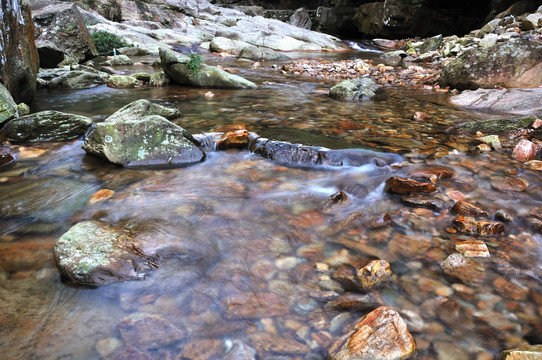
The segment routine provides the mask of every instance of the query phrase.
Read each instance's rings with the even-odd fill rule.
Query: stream
[[[394,308],[403,316],[417,344],[417,359],[496,359],[502,350],[525,344],[542,344],[542,236],[534,231],[525,218],[542,215],[542,184],[540,171],[527,169],[504,151],[476,152],[472,136],[449,136],[443,131],[457,123],[506,116],[455,108],[448,103],[449,93],[402,87],[384,87],[374,101],[344,104],[326,96],[332,82],[283,75],[266,62],[258,69],[226,59],[207,59],[207,63],[231,67],[261,87],[256,90],[222,90],[196,89],[172,85],[164,88],[116,89],[104,86],[83,90],[39,90],[31,111],[60,110],[103,120],[124,105],[142,98],[183,111],[179,124],[193,134],[203,134],[225,125],[242,124],[262,137],[335,149],[359,148],[397,154],[398,163],[393,166],[362,165],[299,167],[276,163],[245,150],[209,152],[205,162],[185,168],[162,170],[124,169],[87,154],[81,148],[83,141],[27,145],[15,166],[0,172],[0,348],[4,359],[224,359],[228,353],[231,359],[308,359],[325,359],[332,343],[352,329],[360,317],[381,304]],[[93,288],[76,287],[61,281],[51,252],[56,240],[74,224],[93,218],[150,238],[149,245],[160,249],[159,268],[146,279]],[[445,165],[456,173],[452,178],[438,180],[436,197],[444,204],[441,210],[407,207],[398,196],[386,192],[383,185],[390,176],[408,177],[416,169]],[[504,235],[476,236],[459,233],[452,224],[457,216],[449,209],[461,198],[482,207],[492,220],[498,209],[511,215]],[[376,258],[390,262],[393,276],[384,286],[365,292],[352,290],[337,280],[337,271],[346,265],[362,266]],[[446,275],[439,264],[468,240],[485,244],[490,257],[473,257],[485,270],[471,283]],[[159,321],[128,330],[118,324],[143,314]],[[159,71],[149,65],[155,58],[139,58],[145,65],[130,67],[124,71]],[[88,199],[101,188],[115,191],[110,198],[95,202]],[[349,197],[345,202],[328,206],[328,198],[342,189]],[[519,193],[501,185],[520,178],[527,188]],[[331,60],[346,56],[371,57],[374,53],[327,54],[318,54]],[[411,119],[417,110],[429,115],[425,122]],[[177,338],[162,320],[182,331],[181,339]]]

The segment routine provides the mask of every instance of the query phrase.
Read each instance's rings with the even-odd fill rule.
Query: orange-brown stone
[[[385,306],[381,306],[362,318],[355,327],[355,330],[337,341],[330,350],[330,355],[329,359],[334,360],[371,359],[380,359],[384,360],[401,359],[409,359],[413,357],[416,349],[416,345],[412,336],[408,330],[406,324],[399,314],[394,310]]]
[[[386,187],[387,191],[394,193],[400,194],[421,193],[431,193],[437,191],[437,187],[431,183],[420,182],[412,179],[395,177],[390,177],[386,182]]]

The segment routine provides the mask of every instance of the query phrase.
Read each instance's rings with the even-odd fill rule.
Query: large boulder
[[[84,134],[92,124],[92,119],[84,116],[55,111],[43,111],[11,120],[4,125],[0,130],[0,136],[4,137],[13,143],[28,142],[63,141],[74,139]]]
[[[496,44],[487,48],[471,48],[446,65],[441,75],[440,86],[448,86],[461,90],[469,89],[502,87],[511,88],[535,88],[542,85],[542,39],[529,39],[519,38]]]
[[[358,322],[353,331],[347,334],[334,343],[330,351],[329,360],[391,360],[410,359],[415,357],[416,345],[412,336],[408,330],[406,324],[399,314],[394,310],[385,306],[381,306],[365,316]]]
[[[246,47],[251,45],[243,41],[231,39],[223,37],[218,36],[214,37],[209,46],[209,49],[214,52],[226,52],[234,55],[238,55],[241,51],[241,50]]]
[[[18,108],[16,104],[8,90],[0,83],[0,125],[6,121],[18,116]]]
[[[131,235],[124,229],[114,227],[98,221],[85,221],[74,226],[67,232],[59,238],[54,247],[54,256],[61,273],[73,283],[87,285],[103,285],[130,280],[142,279],[156,267],[155,258],[145,254],[135,246]]]
[[[368,78],[359,78],[353,79],[345,80],[334,86],[330,89],[329,94],[330,97],[337,100],[354,101],[358,101],[368,100],[374,96],[378,86],[372,79]]]
[[[4,85],[9,91],[14,99],[17,103],[21,102],[30,103],[34,98],[36,91],[36,81],[39,68],[39,59],[38,54],[34,40],[34,28],[31,16],[30,9],[26,3],[21,4],[20,0],[3,0],[1,4],[0,27],[0,66]]]
[[[473,91],[467,90],[458,95],[452,96],[450,99],[451,103],[457,106],[465,107],[480,110],[488,110],[506,112],[521,114],[542,113],[542,88],[537,88],[533,89],[480,89]]]
[[[205,158],[204,152],[199,148],[196,140],[182,128],[159,115],[152,115],[157,106],[143,104],[139,101],[128,105],[120,110],[101,123],[97,123],[88,133],[82,148],[89,153],[103,157],[111,162],[128,167],[160,167],[183,166],[199,162]],[[131,111],[131,106],[137,110]]]
[[[225,88],[240,89],[257,88],[255,84],[237,75],[230,74],[223,70],[216,67],[203,64],[199,64],[199,70],[194,71],[191,67],[191,58],[166,49],[160,49],[161,66],[168,77],[178,84],[207,88]]]
[[[32,15],[36,29],[36,42],[40,48],[44,44],[53,44],[65,54],[65,56],[71,58],[80,63],[96,57],[98,53],[88,30],[84,19],[79,9],[75,4],[60,2],[50,3],[43,7],[34,9]]]

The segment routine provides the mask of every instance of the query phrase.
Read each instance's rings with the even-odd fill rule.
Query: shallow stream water
[[[384,88],[375,101],[348,103],[333,101],[326,94],[332,83],[285,76],[265,64],[260,69],[224,62],[260,86],[259,90],[212,90],[214,97],[204,95],[208,90],[171,86],[162,88],[114,89],[105,86],[79,91],[40,90],[31,110],[60,110],[103,119],[131,101],[143,98],[183,110],[179,124],[195,134],[208,132],[223,125],[242,124],[262,137],[331,148],[361,148],[401,155],[398,166],[291,167],[269,161],[247,151],[211,152],[205,162],[190,167],[167,170],[135,170],[116,167],[81,151],[82,140],[27,146],[35,155],[20,156],[16,166],[0,172],[0,349],[5,359],[222,359],[230,349],[255,348],[257,359],[324,359],[332,342],[349,331],[361,316],[382,303],[400,311],[417,343],[417,359],[493,359],[504,349],[527,343],[542,343],[542,237],[534,232],[526,219],[532,215],[542,216],[541,172],[526,169],[506,152],[476,153],[472,136],[446,136],[443,130],[460,122],[504,116],[454,108],[447,103],[448,94],[414,88]],[[148,238],[148,248],[160,249],[159,268],[144,281],[134,281],[94,288],[75,287],[61,281],[51,253],[56,239],[76,223],[91,219],[100,220]],[[455,177],[438,181],[439,197],[446,205],[439,211],[403,206],[399,196],[384,192],[384,182],[391,176],[409,176],[413,170],[429,165],[447,166],[455,171]],[[453,229],[451,207],[461,197],[480,206],[493,218],[497,210],[505,210],[514,220],[505,223],[506,235],[479,237],[463,235]],[[377,257],[389,261],[394,275],[388,284],[372,291],[354,293],[355,301],[344,301],[346,289],[333,275],[342,264],[362,265]],[[473,259],[485,267],[482,277],[466,284],[443,273],[439,263],[456,250],[457,244],[467,240],[482,240],[492,256]],[[166,342],[171,330],[153,326],[120,333],[121,319],[143,313],[157,315],[184,332],[181,340]],[[511,192],[498,185],[517,177],[529,184],[524,192]],[[111,199],[89,204],[90,197],[101,188],[115,191]],[[343,203],[327,207],[328,197],[343,189],[350,198]],[[417,110],[430,115],[425,122],[411,120]],[[392,220],[376,226],[374,219],[388,213]],[[149,65],[126,71],[154,71]]]

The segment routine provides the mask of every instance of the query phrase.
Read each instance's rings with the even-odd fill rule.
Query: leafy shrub
[[[192,76],[197,77],[200,75],[200,68],[203,61],[203,60],[202,56],[196,53],[193,52],[189,54],[190,58],[189,60],[186,64],[189,72]]]
[[[130,47],[131,45],[118,36],[114,34],[104,31],[98,31],[90,34],[93,40],[99,55],[107,55],[113,53],[113,49],[118,48],[126,47]]]

